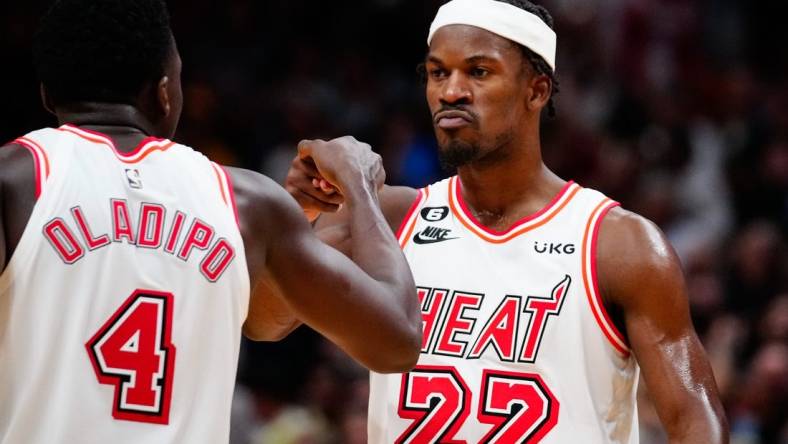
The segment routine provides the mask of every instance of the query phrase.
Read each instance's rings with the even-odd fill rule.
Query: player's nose
[[[473,97],[467,77],[460,71],[456,70],[451,73],[441,89],[440,99],[445,103],[455,104],[460,103],[471,103]]]

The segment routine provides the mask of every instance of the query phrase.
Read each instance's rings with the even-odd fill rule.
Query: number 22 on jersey
[[[112,414],[114,419],[168,425],[176,349],[171,342],[172,318],[174,298],[172,294],[148,290],[136,290],[90,339],[85,345],[99,383],[115,387]]]
[[[521,373],[492,370],[485,370],[483,376],[477,415],[478,422],[493,426],[480,442],[487,443],[537,443],[557,424],[559,403],[539,375],[532,373]],[[397,444],[411,443],[416,444],[438,443],[445,444],[467,444],[467,441],[454,438],[472,411],[472,392],[454,367],[442,366],[419,366],[403,376],[399,412],[399,417],[414,421],[397,440]]]

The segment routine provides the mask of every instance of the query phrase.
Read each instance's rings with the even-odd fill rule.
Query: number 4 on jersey
[[[99,383],[115,387],[112,415],[115,419],[160,424],[168,424],[176,348],[171,342],[173,299],[172,294],[146,290],[136,290],[86,344],[87,350]]]

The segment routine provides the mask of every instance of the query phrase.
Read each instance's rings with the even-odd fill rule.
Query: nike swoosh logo
[[[451,240],[458,239],[458,237],[446,238],[439,239],[435,238],[422,238],[421,236],[422,232],[420,232],[415,235],[413,239],[414,243],[419,244],[429,244],[441,242]]]

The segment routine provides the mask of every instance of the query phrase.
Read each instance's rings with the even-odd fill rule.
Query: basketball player
[[[692,326],[679,261],[663,235],[652,223],[619,207],[617,203],[598,192],[559,178],[542,163],[540,140],[540,114],[551,102],[554,85],[556,38],[548,11],[525,0],[452,0],[440,9],[429,31],[426,92],[443,163],[455,168],[458,175],[419,190],[391,187],[382,190],[380,204],[407,257],[415,277],[422,312],[424,333],[418,367],[404,375],[371,374],[369,443],[637,443],[638,432],[635,394],[640,368],[670,439],[674,443],[727,443],[727,427],[709,364]],[[288,188],[313,220],[322,211],[316,227],[328,242],[345,249],[354,235],[347,227],[344,211],[331,216],[342,200],[309,164],[296,158],[288,178]]]
[[[367,146],[352,139],[303,142],[298,148],[345,197],[352,222],[354,263],[318,240],[293,199],[273,181],[253,172],[219,166],[188,147],[170,141],[181,113],[180,62],[163,0],[59,0],[47,14],[36,37],[34,53],[46,106],[62,125],[33,132],[0,148],[0,444],[103,443],[220,443],[229,440],[229,417],[242,328],[253,339],[276,339],[282,333],[266,307],[274,299],[289,306],[299,318],[332,340],[363,364],[380,372],[406,371],[416,363],[421,335],[415,286],[399,246],[378,209],[376,187],[383,182],[380,160]]]

